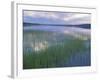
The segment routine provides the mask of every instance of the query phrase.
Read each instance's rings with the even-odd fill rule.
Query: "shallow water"
[[[90,66],[91,64],[91,58],[90,49],[87,50],[83,52],[78,52],[78,53],[71,56],[69,57],[71,58],[67,59],[66,63],[62,65],[66,67],[71,67],[84,66]]]
[[[27,26],[29,27],[24,27],[23,36],[23,50],[24,54],[27,53],[29,54],[30,53],[39,51],[44,50],[48,47],[64,43],[65,41],[69,43],[71,39],[72,41],[75,38],[82,39],[84,40],[84,44],[87,49],[85,50],[87,51],[78,52],[71,56],[65,61],[67,62],[59,65],[65,67],[81,66],[90,66],[91,62],[90,45],[90,31],[89,29],[85,29],[73,27],[66,27],[50,26],[29,26],[31,27]]]
[[[86,34],[90,35],[90,29],[87,29],[74,26],[73,27],[67,26],[43,26],[39,25],[41,26],[26,26],[24,27],[24,31],[31,31],[35,30],[42,31],[47,31],[58,32],[67,33],[68,35],[68,33],[72,34],[73,33],[78,33],[76,32]]]

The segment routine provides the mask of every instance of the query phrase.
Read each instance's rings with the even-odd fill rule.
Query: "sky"
[[[41,11],[34,11],[24,10],[23,13],[23,22],[32,23],[47,24],[63,24],[70,25],[85,24],[90,24],[91,22],[91,14],[87,13],[82,13],[68,12],[55,12],[51,11],[53,12]]]

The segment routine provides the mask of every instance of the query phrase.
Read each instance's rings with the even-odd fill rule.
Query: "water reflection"
[[[44,42],[36,42],[31,44],[31,46],[33,50],[34,51],[38,51],[45,50],[48,46],[48,42],[46,41],[42,41]]]
[[[39,51],[47,49],[49,46],[54,46],[52,45],[60,44],[65,41],[67,41],[67,42],[71,40],[73,38],[77,38],[82,40],[86,40],[90,39],[90,31],[91,30],[78,28],[74,27],[76,28],[72,27],[65,27],[61,26],[63,27],[49,26],[42,26],[42,29],[41,26],[35,26],[31,27],[31,26],[29,27],[25,27],[23,38],[23,51],[27,53],[28,51],[28,53],[36,51],[36,52]]]

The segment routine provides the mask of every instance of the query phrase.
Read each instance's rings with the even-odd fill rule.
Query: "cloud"
[[[90,14],[82,13],[77,13],[63,12],[54,12],[40,11],[30,11],[26,10],[25,12],[24,10],[24,16],[23,14],[24,17],[28,16],[29,17],[25,18],[26,21],[30,19],[27,18],[31,18],[31,21],[33,17],[33,20],[37,18],[44,18],[44,20],[48,20],[46,19],[51,20],[53,20],[51,22],[55,21],[59,23],[72,24],[87,24],[88,22],[88,25],[91,21],[91,15]]]
[[[54,12],[47,12],[41,11],[43,12],[37,11],[24,11],[24,16],[29,16],[34,18],[35,17],[39,17],[50,18],[54,18],[54,19],[58,17]]]
[[[88,14],[82,14],[76,13],[78,14],[73,14],[73,15],[69,17],[65,17],[64,20],[66,21],[75,19],[79,18],[83,18],[83,19],[88,16],[91,16]]]
[[[91,15],[89,14],[75,14],[70,17],[66,17],[62,19],[68,23],[73,24],[87,24],[91,23]]]

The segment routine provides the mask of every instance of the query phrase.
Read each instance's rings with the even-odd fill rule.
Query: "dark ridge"
[[[24,28],[26,26],[31,26],[36,25],[37,26],[41,25],[44,26],[42,25],[47,26],[65,26],[68,27],[66,26],[74,27],[72,26],[77,27],[89,29],[91,28],[91,24],[85,24],[73,25],[60,24],[46,24],[34,23],[23,23]]]
[[[83,24],[79,25],[75,25],[81,28],[91,29],[91,24]]]
[[[28,26],[37,25],[41,25],[43,24],[33,23],[23,23],[23,26]]]

